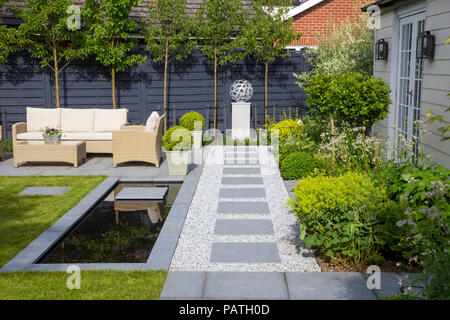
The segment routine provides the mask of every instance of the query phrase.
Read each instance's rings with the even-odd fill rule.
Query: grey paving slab
[[[265,198],[266,196],[265,189],[263,188],[222,188],[219,193],[219,197],[222,198]]]
[[[229,158],[225,158],[225,159],[224,163],[227,165],[234,165],[232,164],[245,165],[251,164],[255,165],[259,164],[259,160],[256,158],[239,158],[231,157]]]
[[[221,181],[222,185],[256,185],[263,184],[263,179],[260,177],[253,177],[243,176],[241,177],[222,177]]]
[[[309,300],[374,300],[376,298],[373,292],[367,288],[366,281],[360,273],[354,272],[295,272],[287,272],[286,277],[290,298],[296,300],[300,300],[304,299]]]
[[[217,213],[236,213],[236,214],[240,213],[247,214],[269,214],[270,212],[267,202],[245,201],[219,201]]]
[[[215,229],[215,234],[220,235],[270,235],[274,234],[274,231],[272,221],[268,219],[220,219],[216,220]]]
[[[279,263],[280,259],[277,244],[274,242],[213,242],[212,247],[210,261],[220,263]]]
[[[258,167],[245,167],[243,168],[224,168],[223,170],[223,174],[261,174],[261,169]]]
[[[4,189],[4,187],[0,187],[0,189]]]
[[[402,287],[411,284],[415,279],[418,274],[410,273],[407,274],[403,273],[385,272],[381,272],[380,285],[380,289],[373,289],[374,293],[379,297],[385,297],[394,295],[399,293]],[[371,274],[363,273],[364,278],[367,280],[370,275]],[[412,290],[414,291],[414,287]]]
[[[271,272],[207,272],[204,298],[209,299],[234,299],[238,300],[251,299],[288,299],[288,294],[283,273]]]
[[[27,187],[18,194],[19,195],[62,195],[67,191],[71,189],[71,187]]]
[[[120,201],[123,200],[163,200],[166,195],[167,195],[168,189],[167,187],[125,187],[116,195],[115,199]]]
[[[159,299],[198,299],[202,298],[203,294],[203,290],[204,286],[206,273],[204,272],[169,272],[167,277],[162,291]]]
[[[291,192],[296,185],[297,185],[298,181],[299,180],[285,180],[284,182],[287,190],[290,192]]]

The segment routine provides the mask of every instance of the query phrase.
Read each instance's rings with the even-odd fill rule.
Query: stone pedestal
[[[250,138],[250,102],[232,102],[232,139],[241,139]]]

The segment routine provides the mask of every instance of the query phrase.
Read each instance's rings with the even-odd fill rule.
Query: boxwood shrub
[[[182,116],[180,119],[180,125],[184,127],[190,131],[199,130],[203,129],[205,122],[204,117],[199,113],[194,111],[190,111]],[[195,122],[201,122],[201,128],[195,128]]]
[[[296,152],[287,155],[281,162],[281,172],[284,178],[288,180],[294,180],[303,178],[309,175],[314,169],[316,165],[315,159],[309,154],[305,152]]]

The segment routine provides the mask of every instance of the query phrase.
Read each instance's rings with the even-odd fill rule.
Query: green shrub
[[[305,152],[298,152],[289,154],[282,160],[281,165],[281,172],[284,178],[290,180],[294,180],[303,178],[309,175],[314,169],[316,164],[314,158],[309,154]]]
[[[180,125],[184,127],[190,131],[199,130],[203,129],[205,122],[204,117],[199,113],[194,111],[190,111],[182,116],[180,119]],[[197,128],[193,126],[195,126],[195,122],[201,122],[201,128]]]
[[[294,190],[295,200],[290,199],[289,202],[300,222],[300,239],[305,241],[306,245],[318,247],[324,255],[331,259],[332,263],[346,262],[360,264],[379,259],[378,248],[381,243],[376,237],[373,228],[377,218],[377,212],[383,208],[386,197],[386,191],[382,188],[377,187],[372,179],[365,174],[354,172],[348,172],[338,177],[329,177],[321,175],[307,177],[298,183]]]
[[[355,127],[359,127],[364,126],[368,129],[377,121],[385,118],[389,110],[390,101],[390,91],[389,87],[383,80],[370,76],[364,76],[359,73],[349,73],[332,75],[328,74],[320,74],[312,76],[308,83],[308,86],[304,89],[307,95],[307,103],[311,114],[318,114],[322,116],[329,116],[331,113],[335,119],[339,121],[344,121]]]
[[[295,134],[301,134],[303,129],[302,130],[302,126],[297,123],[297,121],[291,119],[287,119],[277,123],[269,124],[268,128],[269,137],[274,130],[278,130],[279,142],[281,144],[289,137]]]
[[[177,125],[173,127],[166,131],[162,139],[163,145],[168,152],[173,150],[178,151],[190,150],[193,142],[191,134],[189,130],[182,126]]]
[[[4,140],[3,142],[2,140],[2,145],[0,145],[0,147],[4,148],[3,149],[3,152],[6,153],[12,153],[13,149],[12,141],[10,140]]]

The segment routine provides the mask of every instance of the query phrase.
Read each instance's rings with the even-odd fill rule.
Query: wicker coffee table
[[[21,141],[16,144],[13,149],[14,165],[16,167],[23,162],[65,162],[72,163],[76,169],[80,162],[86,160],[86,145],[84,141],[63,141],[59,144],[46,144],[42,141]]]

